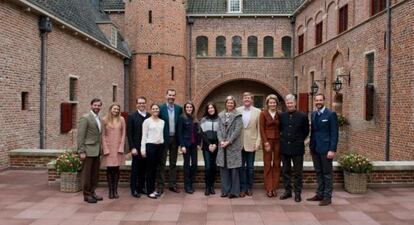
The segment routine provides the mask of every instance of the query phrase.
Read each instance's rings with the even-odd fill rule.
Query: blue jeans
[[[205,166],[205,180],[206,188],[214,188],[215,178],[216,180],[217,167],[216,163],[217,153],[219,151],[210,152],[209,150],[205,149],[203,149],[203,153]]]
[[[251,191],[253,186],[254,178],[254,170],[255,152],[248,152],[243,149],[242,152],[242,166],[240,172],[240,191],[243,192]]]

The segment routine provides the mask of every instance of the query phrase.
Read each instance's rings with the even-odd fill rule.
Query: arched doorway
[[[233,80],[222,84],[213,89],[204,99],[200,105],[197,112],[197,117],[201,118],[203,115],[205,107],[208,102],[214,102],[217,106],[218,110],[221,111],[224,109],[224,104],[225,98],[229,95],[235,96],[237,107],[242,105],[242,96],[244,92],[250,92],[253,94],[254,106],[261,109],[265,107],[265,99],[267,95],[272,94],[276,94],[278,97],[280,102],[282,103],[278,105],[283,109],[284,105],[283,99],[281,95],[275,90],[269,86],[263,83],[255,81],[249,80]]]

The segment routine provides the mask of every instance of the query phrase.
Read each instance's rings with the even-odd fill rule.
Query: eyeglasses
[[[139,102],[136,104],[141,105],[147,104],[144,102]]]

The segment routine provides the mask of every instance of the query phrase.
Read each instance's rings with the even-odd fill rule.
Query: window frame
[[[249,36],[247,41],[248,43],[248,47],[247,45],[248,51],[248,57],[258,57],[258,40],[257,36]]]
[[[318,45],[322,43],[323,41],[323,21],[321,21],[315,25],[315,45]]]
[[[222,36],[217,36],[216,39],[216,56],[218,57],[222,57],[226,56],[226,37],[221,35]],[[223,41],[223,46],[219,46],[219,39],[220,37],[220,42]],[[223,55],[219,54],[218,55],[219,51],[223,51]]]
[[[274,37],[272,36],[265,36],[263,39],[263,57],[274,57]],[[271,41],[271,46],[269,42],[266,46],[266,40]],[[271,49],[267,49],[267,47],[271,47]],[[270,53],[268,52],[272,53],[269,55],[265,53]]]
[[[229,13],[242,13],[242,4],[243,0],[228,0],[228,10],[227,8],[228,12]],[[238,1],[238,6],[239,10],[237,12],[236,10],[232,10],[232,4],[233,2],[237,3]]]
[[[338,34],[340,34],[348,30],[348,21],[349,23],[348,16],[349,13],[348,8],[348,4],[346,4],[339,8],[338,13]]]
[[[243,40],[241,36],[237,36],[237,35],[232,37],[232,57],[242,57],[243,54],[242,49],[242,42]],[[239,54],[235,54],[235,47],[238,47],[239,47],[239,51],[238,49]],[[235,41],[236,41],[235,38],[239,38],[239,44],[236,46]]]
[[[298,35],[298,54],[300,54],[304,52],[304,33],[300,34],[302,35]]]
[[[203,35],[196,37],[196,56],[199,57],[207,57],[209,55],[208,52],[208,37]],[[205,40],[205,43],[202,43],[203,40]],[[202,45],[204,46],[199,46]]]

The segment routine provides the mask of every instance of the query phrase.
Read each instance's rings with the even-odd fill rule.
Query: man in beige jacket
[[[238,107],[237,110],[242,114],[243,124],[243,139],[242,162],[242,166],[240,172],[240,180],[241,184],[240,197],[244,197],[246,195],[251,196],[254,178],[254,170],[255,152],[259,149],[261,141],[260,139],[259,124],[259,116],[261,111],[257,108],[253,106],[253,95],[249,92],[244,92],[243,95],[243,106]]]
[[[95,192],[98,182],[99,169],[100,165],[101,140],[101,136],[102,128],[103,124],[99,116],[99,113],[102,106],[102,101],[96,98],[91,101],[90,107],[90,111],[82,116],[79,121],[78,126],[77,144],[80,157],[82,161],[82,170],[81,174],[83,195],[85,202],[92,203],[103,200],[102,196],[98,196]]]

